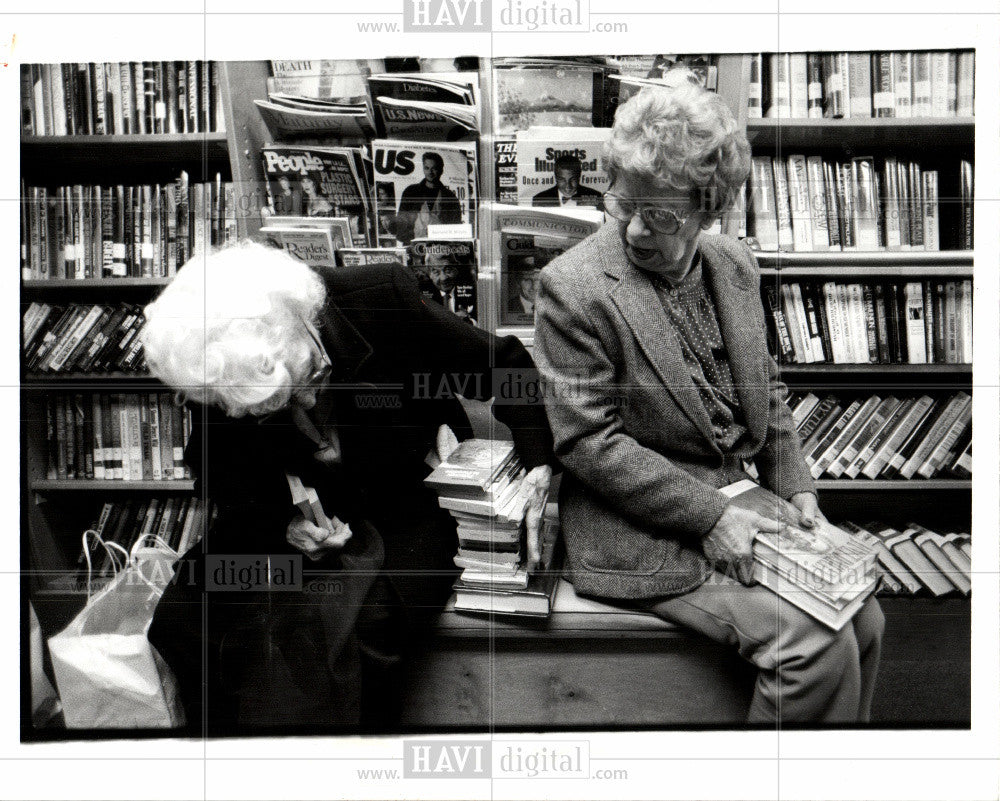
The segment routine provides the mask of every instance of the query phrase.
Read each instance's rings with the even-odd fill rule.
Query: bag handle
[[[105,549],[111,559],[112,565],[115,575],[127,564],[131,557],[128,551],[118,543],[104,540],[99,532],[93,529],[87,529],[82,536],[83,550],[87,566],[87,591],[88,603],[92,597],[92,575],[93,567],[90,554],[91,550],[89,540],[92,535],[99,545]],[[120,566],[115,551],[119,551],[124,555],[125,563]]]

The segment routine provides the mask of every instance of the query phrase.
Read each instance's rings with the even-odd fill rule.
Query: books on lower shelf
[[[145,61],[21,65],[21,132],[30,135],[174,134],[220,132],[225,130],[219,82],[219,65],[209,61]]]
[[[748,116],[787,119],[826,118],[930,118],[971,117],[974,112],[974,83],[975,53],[972,49],[905,52],[771,53],[751,55]]]
[[[972,364],[973,307],[971,279],[892,282],[853,281],[792,281],[763,279],[762,290],[772,351],[780,363],[789,364]]]
[[[971,476],[972,427],[971,422],[972,397],[964,391],[938,397],[886,394],[841,397],[833,394],[819,396],[812,392],[793,393],[788,400],[802,445],[803,453],[813,478],[856,479],[916,479],[947,478],[964,479]]]
[[[926,592],[934,596],[956,593],[968,596],[971,591],[971,536],[965,532],[938,533],[912,522],[901,528],[896,528],[885,523],[875,521],[859,525],[849,522],[841,524],[847,529],[872,535],[878,539],[878,561],[883,580],[882,592],[886,594],[911,595]]]
[[[755,511],[769,518],[783,521],[787,525],[778,533],[758,531],[753,548],[754,578],[763,585],[828,627],[838,631],[850,620],[877,586],[878,576],[876,568],[877,546],[875,538],[863,532],[845,530],[820,520],[812,530],[797,526],[798,513],[790,504],[754,482],[745,480],[720,489],[734,505]]]
[[[172,393],[165,392],[127,393],[52,393],[45,398],[47,461],[45,478],[58,480],[83,479],[130,481],[165,481],[190,479],[190,469],[183,463],[183,454],[191,429],[190,411],[175,404]]]
[[[98,537],[88,537],[72,570],[51,579],[47,585],[47,590],[69,592],[86,590],[89,573],[92,592],[99,587],[101,582],[109,580],[117,569],[121,569],[123,556],[119,550],[101,547],[100,541],[116,544],[129,552],[140,539],[157,537],[182,556],[199,542],[214,519],[217,510],[210,500],[189,496],[170,496],[154,498],[136,498],[104,503],[98,517],[89,527]]]
[[[825,252],[834,251],[932,251],[973,248],[972,231],[974,175],[972,162],[960,158],[948,163],[947,171],[941,163],[906,161],[892,155],[876,158],[870,155],[836,161],[819,155],[793,154],[778,158],[765,155],[752,156],[747,231],[765,251]]]
[[[212,182],[191,182],[187,172],[182,171],[173,183],[126,186],[77,185],[52,187],[21,185],[21,267],[24,280],[153,277],[170,277],[197,251],[235,242],[237,214],[234,185],[217,174]]]

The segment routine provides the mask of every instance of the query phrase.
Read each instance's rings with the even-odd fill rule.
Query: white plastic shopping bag
[[[124,556],[115,563],[121,566],[111,583],[89,599],[84,609],[63,631],[49,638],[48,644],[67,728],[168,728],[183,725],[184,718],[173,675],[146,637],[159,598],[173,575],[173,564],[179,556],[159,539],[137,542],[130,555],[119,547]],[[85,551],[87,537],[95,532],[84,534]],[[102,543],[108,549],[117,546]]]

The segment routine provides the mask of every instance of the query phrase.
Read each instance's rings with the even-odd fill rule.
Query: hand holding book
[[[542,555],[542,546],[541,539],[542,523],[552,475],[552,468],[548,465],[540,465],[528,472],[523,481],[522,490],[527,496],[527,501],[525,507],[525,516],[527,555],[527,567],[529,572],[540,563]]]
[[[743,584],[749,586],[755,583],[753,576],[753,542],[758,533],[762,531],[780,533],[785,524],[755,511],[743,508],[730,503],[714,526],[702,539],[702,547],[705,555],[711,562],[731,566],[735,570],[737,579]]]

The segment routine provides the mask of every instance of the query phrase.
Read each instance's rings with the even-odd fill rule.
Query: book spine
[[[851,53],[846,56],[849,68],[848,97],[848,111],[846,115],[853,119],[864,119],[873,117],[872,101],[872,73],[871,56],[867,53]]]
[[[974,113],[974,86],[975,52],[970,50],[958,51],[957,58],[957,83],[956,114],[960,117],[972,117]]]
[[[913,88],[912,83],[912,54],[908,52],[894,52],[892,56],[892,61],[894,85],[894,106],[895,116],[899,118],[909,118],[913,115],[911,101]]]
[[[873,98],[873,116],[877,118],[890,118],[895,116],[895,100],[893,80],[893,66],[891,53],[882,52],[871,54]]]
[[[881,429],[900,402],[897,398],[890,396],[881,401],[868,418],[856,431],[854,435],[828,467],[826,472],[833,478],[840,478],[855,459]]]
[[[827,228],[830,244],[830,250],[839,251],[842,245],[840,216],[841,211],[838,205],[837,194],[837,185],[833,165],[823,161],[823,183],[825,195],[825,205],[827,216]]]
[[[923,234],[924,246],[926,250],[936,251],[940,250],[939,239],[938,175],[937,171],[923,171],[922,201],[923,205]]]
[[[808,93],[809,78],[808,73],[808,61],[806,53],[793,53],[788,55],[789,105],[789,116],[794,119],[803,119],[810,117],[810,107]]]
[[[920,282],[910,282],[904,285],[906,333],[908,364],[927,364],[926,339],[924,320],[924,309],[923,288]]]
[[[827,102],[824,113],[827,118],[841,118],[848,114],[847,105],[848,75],[846,71],[847,63],[847,53],[833,53],[824,57],[826,94]]]
[[[812,215],[810,207],[810,197],[805,155],[797,154],[788,156],[787,161],[788,194],[793,239],[793,248],[796,252],[801,251],[813,251]]]
[[[794,238],[790,207],[789,188],[784,160],[776,159],[771,159],[774,177],[778,240],[779,250],[794,250]]]
[[[150,469],[150,477],[154,480],[163,480],[161,453],[161,445],[160,440],[161,432],[158,401],[155,393],[148,393],[144,399],[147,405],[148,431],[149,431],[148,442]],[[144,451],[148,448],[144,441]]]
[[[878,341],[877,324],[872,286],[866,283],[861,286],[862,292],[862,301],[864,312],[866,341],[867,347],[867,362],[872,363],[878,363]]]
[[[913,117],[932,117],[931,76],[931,54],[927,52],[915,52],[912,61],[913,84],[911,109]]]
[[[762,103],[762,55],[759,53],[749,55],[750,63],[750,77],[748,91],[748,100],[747,115],[749,119],[757,119],[762,118],[763,114]]]

